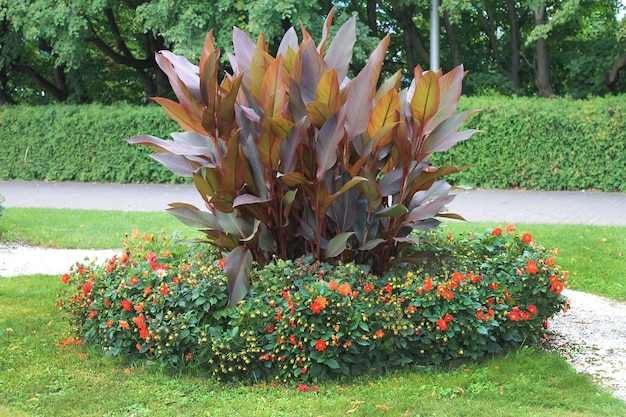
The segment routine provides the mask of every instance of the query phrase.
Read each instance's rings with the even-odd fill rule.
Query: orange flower
[[[92,319],[96,317],[98,313],[96,310],[94,310],[90,312],[88,316],[88,319]]]
[[[529,313],[533,314],[533,315],[537,313],[537,307],[533,305],[529,305],[527,308]]]
[[[332,291],[337,290],[338,286],[339,287],[337,282],[333,280],[332,279],[329,283],[329,289]]]
[[[505,228],[507,234],[511,234],[516,232],[516,228],[514,224],[510,224],[506,226],[506,230]]]
[[[313,313],[320,313],[327,305],[327,300],[322,296],[318,296],[311,305],[310,308]]]
[[[124,331],[129,329],[129,326],[127,322],[123,320],[119,320],[118,323]]]
[[[491,232],[492,236],[498,236],[502,233],[502,229],[499,227],[495,229]]]
[[[344,295],[349,295],[351,291],[350,285],[346,283],[340,285],[338,290],[339,294]]]
[[[139,281],[139,277],[135,277],[137,276],[133,277],[132,277],[129,282],[132,285],[137,285]]]
[[[524,233],[522,236],[522,241],[525,243],[531,243],[532,241],[532,235],[529,233]]]
[[[317,341],[315,344],[315,349],[320,352],[322,352],[326,349],[327,345],[327,342],[323,340],[317,340]]]
[[[374,290],[373,286],[371,284],[366,284],[363,289],[366,293],[368,293]]]
[[[70,275],[66,273],[62,275],[62,281],[64,284],[68,284],[70,280]]]
[[[376,338],[380,338],[384,337],[384,333],[385,334],[383,330],[382,329],[378,329],[380,330],[377,330],[375,334]]]
[[[432,278],[427,278],[425,282],[424,283],[424,290],[427,291],[427,292],[432,290],[433,288],[433,283]]]
[[[218,261],[218,267],[223,270],[224,270],[225,266],[226,258],[223,258]]]

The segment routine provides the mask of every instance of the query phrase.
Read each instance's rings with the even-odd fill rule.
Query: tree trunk
[[[549,71],[549,59],[546,39],[543,37],[539,37],[536,41],[536,60],[537,64],[536,85],[538,90],[538,94],[542,97],[550,97],[554,95],[550,82]],[[535,11],[535,21],[536,27],[547,24],[546,8],[544,4]]]
[[[55,82],[54,84],[46,79],[40,74],[32,68],[27,66],[22,66],[16,65],[13,70],[19,71],[27,75],[48,94],[49,94],[58,102],[63,102],[67,100],[68,96],[68,91],[65,82],[65,76],[62,68],[58,67],[54,68],[54,74]]]
[[[626,68],[626,54],[622,54],[614,63],[611,71],[607,74],[606,85],[609,89],[613,89],[616,87],[619,77],[619,73],[622,69]]]
[[[415,5],[398,0],[391,0],[391,8],[385,8],[385,10],[391,17],[395,19],[404,32],[404,36],[406,52],[407,66],[411,71],[416,66],[419,61],[426,63],[430,62],[430,55],[420,34],[413,20],[413,16],[415,12]]]
[[[451,52],[452,61],[453,67],[456,67],[462,63],[459,45],[458,39],[454,28],[451,23],[450,18],[450,14],[448,10],[444,10],[443,18],[446,35]]]
[[[370,34],[374,37],[378,37],[377,12],[376,14],[377,0],[367,0],[367,24],[370,30]]]
[[[510,59],[511,63],[509,79],[512,81],[516,89],[521,89],[522,85],[520,73],[521,56],[520,47],[520,25],[519,25],[515,0],[506,0],[509,16],[510,34],[511,38],[510,51]]]

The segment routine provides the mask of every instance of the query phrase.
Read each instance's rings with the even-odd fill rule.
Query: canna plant
[[[355,78],[347,77],[356,35],[354,17],[347,21],[329,41],[333,10],[325,21],[321,42],[317,45],[303,27],[301,43],[293,27],[286,32],[275,56],[270,55],[263,33],[256,42],[235,27],[233,38],[234,54],[228,56],[233,73],[219,74],[220,49],[215,47],[212,31],[207,35],[198,66],[168,51],[157,52],[156,61],[167,76],[179,102],[163,98],[154,98],[184,131],[173,133],[170,141],[147,135],[128,138],[128,143],[148,145],[156,152],[153,157],[176,174],[191,177],[206,206],[206,211],[185,203],[170,203],[169,212],[188,225],[203,230],[207,242],[229,253],[224,267],[229,278],[230,306],[243,299],[249,290],[248,276],[254,260],[263,265],[274,256],[291,260],[310,253],[316,260],[351,262],[368,265],[375,274],[387,271],[392,260],[407,259],[416,242],[411,231],[433,229],[439,222],[436,217],[461,217],[444,211],[445,205],[452,200],[451,187],[440,177],[459,171],[453,166],[431,167],[429,157],[473,136],[474,130],[459,131],[461,125],[474,111],[456,112],[465,73],[461,65],[446,74],[415,68],[410,86],[400,90],[401,70],[377,86],[389,39],[384,37]]]

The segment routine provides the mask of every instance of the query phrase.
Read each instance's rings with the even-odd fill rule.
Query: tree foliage
[[[213,29],[216,40],[229,40],[234,26],[255,37],[263,30],[271,52],[276,51],[284,30],[293,26],[301,36],[301,24],[315,37],[321,36],[323,22],[332,7],[336,7],[336,21],[342,23],[356,15],[357,42],[351,71],[364,65],[367,55],[384,33],[390,35],[389,53],[383,65],[383,73],[388,76],[401,68],[427,67],[429,62],[430,0],[376,0],[341,2],[331,0],[302,2],[294,0],[217,1],[189,0],[0,0],[0,103],[94,102],[111,103],[119,101],[144,102],[147,97],[171,94],[166,78],[154,60],[156,51],[167,49],[195,61],[208,31]],[[536,95],[538,82],[545,84],[553,94],[580,97],[625,92],[626,86],[619,79],[624,53],[623,24],[615,19],[621,4],[620,0],[441,0],[440,14],[441,22],[441,64],[445,71],[461,64],[470,70],[465,84],[466,94],[494,94]],[[222,54],[221,70],[229,69],[227,54]],[[545,20],[537,20],[538,12],[545,12]],[[232,53],[232,47],[222,42],[226,52]]]

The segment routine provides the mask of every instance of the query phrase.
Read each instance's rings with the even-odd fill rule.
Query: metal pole
[[[439,36],[440,32],[439,11],[439,0],[431,0],[431,19],[430,42],[430,70],[436,71],[440,68],[439,57]]]

